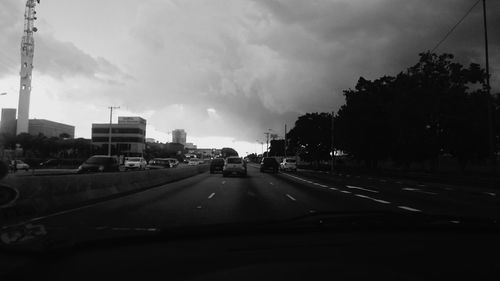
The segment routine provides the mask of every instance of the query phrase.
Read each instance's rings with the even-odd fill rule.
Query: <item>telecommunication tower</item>
[[[37,18],[36,17],[35,5],[40,3],[40,0],[27,0],[25,9],[24,20],[24,31],[21,43],[21,60],[20,83],[17,126],[17,134],[28,132],[29,112],[30,98],[34,50],[34,39],[33,35],[38,29],[34,26],[34,22]]]

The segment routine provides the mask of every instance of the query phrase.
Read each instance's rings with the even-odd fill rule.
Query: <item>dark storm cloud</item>
[[[35,53],[34,62],[35,70],[58,79],[66,77],[82,76],[108,83],[120,83],[125,79],[131,79],[130,75],[126,74],[116,66],[104,58],[91,56],[70,42],[64,42],[59,40],[49,33],[40,31],[34,34],[35,40]],[[20,53],[19,48],[23,30],[24,10],[24,5],[25,1],[11,0],[1,0],[0,5],[0,77],[7,75],[17,74],[17,70],[20,66]]]

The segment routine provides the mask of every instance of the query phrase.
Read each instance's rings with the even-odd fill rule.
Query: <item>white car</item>
[[[14,166],[16,170],[24,170],[28,171],[30,168],[30,166],[21,160],[12,160],[10,165],[12,170],[13,168],[14,170]]]
[[[129,170],[133,169],[138,170],[142,170],[146,168],[147,164],[146,160],[142,157],[126,157],[125,160],[124,164],[125,170]]]
[[[292,158],[284,158],[280,164],[280,169],[283,171],[297,171],[296,159]]]

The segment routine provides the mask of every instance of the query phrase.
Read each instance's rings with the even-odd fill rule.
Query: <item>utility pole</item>
[[[489,154],[492,159],[493,164],[496,164],[496,155],[495,140],[493,126],[493,119],[491,106],[490,102],[491,98],[489,63],[488,39],[487,29],[486,6],[486,2],[487,1],[483,0],[483,16],[485,48],[485,53],[486,75],[486,88],[487,95],[486,99],[488,120],[488,134]]]
[[[331,151],[332,155],[331,162],[331,171],[333,174],[334,170],[335,160],[335,154],[334,156],[335,151],[334,146],[334,111],[332,111],[331,122]]]
[[[110,110],[110,116],[109,129],[108,146],[108,156],[111,156],[111,148],[112,130],[112,115],[113,109],[118,109],[121,107],[117,107],[111,106],[107,108],[111,109]]]
[[[287,126],[285,123],[285,128],[284,143],[284,156],[286,159],[287,155],[286,153],[287,149]]]
[[[266,132],[264,133],[266,136],[266,151],[268,155],[266,156],[269,157],[269,150],[268,152],[269,146],[269,138],[270,132]],[[272,129],[268,129],[269,131]]]

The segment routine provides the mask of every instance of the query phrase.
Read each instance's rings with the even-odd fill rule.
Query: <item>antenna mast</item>
[[[34,41],[33,34],[38,30],[34,26],[34,22],[37,18],[36,17],[35,5],[40,3],[40,0],[27,0],[24,17],[24,31],[21,43],[21,60],[20,83],[20,89],[18,111],[17,130],[17,134],[28,132],[29,108],[30,103],[31,85],[33,64],[34,48]]]

